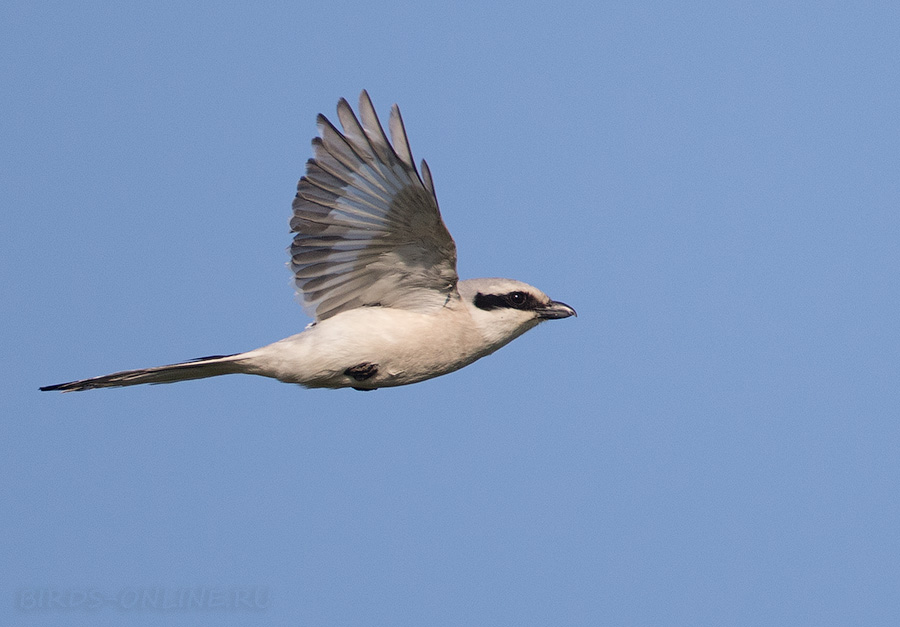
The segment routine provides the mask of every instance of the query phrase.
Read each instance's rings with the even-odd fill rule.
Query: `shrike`
[[[391,107],[388,141],[367,92],[361,92],[358,119],[345,99],[338,101],[337,112],[343,133],[321,114],[316,119],[321,136],[313,139],[314,158],[310,159],[293,202],[291,268],[301,301],[314,320],[302,333],[245,353],[206,357],[182,363],[128,371],[44,387],[40,390],[78,391],[97,388],[166,383],[236,373],[256,374],[311,388],[351,388],[366,390],[410,384],[453,372],[502,347],[541,322],[576,315],[573,308],[522,282],[499,278],[459,280],[456,271],[456,247],[440,215],[431,174],[425,161],[421,161],[421,175],[416,169],[398,106]]]

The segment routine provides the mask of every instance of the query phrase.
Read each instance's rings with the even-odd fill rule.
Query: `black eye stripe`
[[[474,302],[475,306],[484,310],[490,310],[502,308],[507,308],[523,310],[533,310],[541,306],[541,303],[532,295],[528,293],[519,291],[514,291],[506,294],[484,294],[480,292],[475,295]]]
[[[502,296],[492,294],[488,295],[478,292],[475,297],[474,302],[475,306],[484,310],[491,310],[506,306]]]

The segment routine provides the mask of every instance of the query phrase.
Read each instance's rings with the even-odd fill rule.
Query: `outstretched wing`
[[[314,157],[308,161],[306,175],[301,178],[293,205],[292,232],[296,232],[291,248],[291,268],[305,309],[319,321],[346,310],[363,306],[382,306],[418,310],[438,309],[457,296],[456,247],[441,218],[428,165],[422,160],[422,178],[416,170],[398,107],[392,106],[389,124],[392,143],[388,141],[367,92],[361,92],[359,106],[361,124],[345,99],[341,99],[336,107],[343,134],[321,114],[316,118],[321,136],[313,139]]]

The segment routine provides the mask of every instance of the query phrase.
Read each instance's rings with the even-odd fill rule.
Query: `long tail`
[[[111,387],[118,387],[142,384],[157,384],[204,378],[247,371],[240,364],[241,354],[202,357],[186,362],[149,368],[124,371],[97,377],[41,387],[42,391],[59,391],[66,392]]]

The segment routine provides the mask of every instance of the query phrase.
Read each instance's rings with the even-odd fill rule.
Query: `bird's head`
[[[575,310],[564,303],[552,300],[543,292],[532,286],[516,280],[497,278],[464,280],[459,282],[458,291],[474,323],[486,341],[495,349],[509,342],[545,320],[560,319],[576,315]]]

